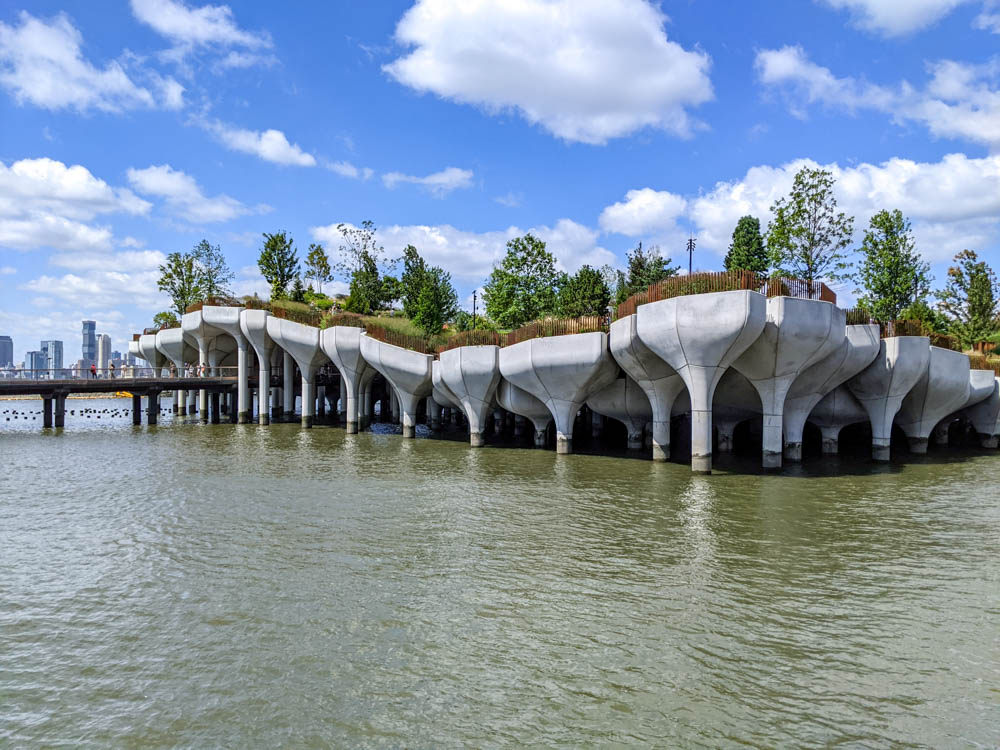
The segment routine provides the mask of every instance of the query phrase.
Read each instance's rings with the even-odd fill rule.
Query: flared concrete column
[[[259,358],[258,385],[258,423],[261,425],[269,425],[270,421],[269,414],[270,390],[270,363],[268,358]]]
[[[930,360],[930,343],[928,337],[903,336],[882,339],[878,355],[868,367],[845,384],[868,414],[872,432],[872,456],[874,461],[887,462],[890,458],[891,433],[893,422],[905,397],[926,374]]]
[[[441,407],[432,397],[428,397],[427,404],[427,411],[429,419],[429,426],[432,431],[437,432],[441,430]]]
[[[734,449],[734,434],[737,422],[729,420],[723,420],[716,418],[714,425],[717,434],[718,452],[726,454],[733,453]]]
[[[970,360],[965,354],[931,345],[927,368],[902,401],[896,421],[908,439],[911,451],[915,453],[926,453],[929,440],[934,429],[941,421],[965,405],[969,397],[970,385]]]
[[[317,393],[316,416],[321,419],[325,418],[326,412],[326,386],[318,386],[316,390]]]
[[[243,339],[239,344],[237,351],[237,406],[236,411],[238,424],[247,424],[250,418],[249,411],[249,366],[248,359],[249,355],[247,342]]]
[[[159,404],[160,396],[159,392],[149,392],[147,395],[147,421],[148,425],[156,425],[160,408]]]
[[[536,397],[503,378],[496,390],[497,400],[501,407],[531,422],[533,427],[534,435],[533,442],[536,448],[544,448],[546,443],[546,431],[549,424],[552,420],[552,414],[546,405]]]
[[[141,395],[137,394],[133,394],[132,399],[132,425],[141,425],[141,414],[142,410],[141,401]]]
[[[842,428],[838,426],[826,426],[820,428],[822,436],[822,453],[825,455],[835,455],[839,453],[839,435]]]
[[[455,399],[469,422],[470,446],[479,447],[484,445],[488,418],[501,377],[499,365],[499,347],[486,345],[460,347],[442,352],[438,362],[432,363],[432,381],[439,390],[444,390],[446,396]],[[502,432],[503,422],[502,412],[497,410],[495,429],[497,433]]]
[[[43,428],[51,428],[53,425],[53,399],[50,397],[43,397]]]
[[[205,368],[209,366],[209,354],[206,340],[203,338],[198,339],[199,361],[199,368],[198,373],[201,378],[206,376]],[[204,423],[208,423],[208,391],[203,388],[198,391],[198,408],[201,421]]]
[[[644,425],[652,420],[653,414],[649,400],[644,390],[630,377],[626,374],[591,396],[587,400],[587,406],[593,413],[592,425],[594,438],[600,436],[604,418],[612,418],[625,425],[628,437],[628,450],[642,450]]]
[[[211,393],[210,410],[211,410],[210,419],[211,424],[219,424],[221,420],[220,415],[220,394],[216,392]]]
[[[992,385],[985,397],[966,409],[965,413],[976,433],[982,447],[992,449],[998,447],[998,436],[1000,436],[1000,377],[994,377]]]
[[[290,418],[294,415],[295,406],[294,360],[288,352],[283,352],[283,387],[282,391],[283,399],[283,412]]]
[[[545,448],[547,440],[547,429],[539,429],[535,428],[533,436],[533,444],[535,448]]]
[[[762,294],[746,291],[732,291],[677,297],[640,306],[636,314],[636,333],[644,345],[658,356],[681,376],[689,393],[691,405],[691,421],[692,471],[710,474],[712,465],[712,407],[716,386],[728,367],[760,336],[766,321],[766,299]],[[669,424],[660,429],[669,431]],[[654,442],[657,437],[654,423]]]

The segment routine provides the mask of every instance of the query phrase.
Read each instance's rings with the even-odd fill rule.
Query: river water
[[[470,449],[460,442],[315,428],[185,424],[133,427],[128,416],[76,414],[60,434],[42,434],[41,418],[0,423],[0,745],[12,747],[563,747],[649,745],[664,747],[996,747],[1000,737],[1000,455],[968,453],[876,468],[864,462],[814,461],[779,475],[736,472],[693,477],[685,465],[509,448]],[[115,409],[128,402],[70,401],[69,408]],[[41,402],[0,402],[0,409],[38,410]]]

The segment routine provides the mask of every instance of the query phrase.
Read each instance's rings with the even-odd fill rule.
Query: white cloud
[[[441,171],[422,177],[408,175],[398,172],[385,173],[382,177],[383,182],[387,188],[392,189],[401,183],[417,184],[427,190],[436,198],[444,198],[449,193],[456,189],[472,187],[473,171],[454,167],[448,167]]]
[[[256,131],[231,127],[220,122],[206,124],[207,129],[214,134],[223,145],[233,150],[254,155],[266,161],[284,165],[303,166],[310,167],[316,164],[315,158],[310,154],[305,152],[296,144],[290,143],[283,132],[275,129]]]
[[[967,0],[823,0],[828,5],[837,9],[849,10],[856,25],[864,29],[877,32],[887,36],[898,36],[908,34],[931,26]]]
[[[924,124],[935,136],[964,139],[985,144],[995,149],[1000,147],[1000,57],[980,66],[942,59],[927,66],[931,77],[924,90],[918,90],[904,80],[895,89],[875,85],[849,77],[838,78],[828,69],[811,62],[800,46],[758,52],[755,66],[761,82],[789,92],[789,104],[794,114],[804,117],[804,111],[795,102],[804,99],[808,102],[852,110],[864,108],[884,112],[896,123],[916,122]]]
[[[209,5],[193,8],[179,0],[131,0],[132,12],[138,20],[148,25],[160,34],[179,44],[207,46],[212,45],[228,47],[234,46],[252,49],[270,48],[272,44],[270,37],[265,33],[256,33],[243,30],[237,25],[230,7],[226,5]]]
[[[982,12],[976,19],[974,24],[976,28],[994,33],[995,34],[1000,34],[1000,0],[988,0],[984,5]]]
[[[494,201],[499,204],[511,208],[518,207],[522,204],[524,197],[522,193],[516,193],[511,191],[503,195],[494,197]]]
[[[242,69],[257,66],[266,67],[270,67],[278,63],[278,58],[272,54],[262,54],[245,52],[230,51],[213,65],[217,72],[232,69]]]
[[[91,109],[113,112],[137,108],[178,108],[183,102],[183,87],[171,78],[163,78],[153,72],[138,70],[132,75],[149,79],[151,89],[137,84],[119,61],[111,61],[101,70],[82,57],[81,49],[82,36],[63,13],[46,22],[22,10],[18,17],[20,24],[12,27],[0,22],[0,84],[11,91],[19,103],[28,102],[47,109],[73,108],[83,113]]]
[[[439,266],[451,273],[457,282],[478,284],[488,276],[494,264],[503,258],[508,240],[530,232],[547,243],[547,248],[556,257],[560,267],[571,272],[586,264],[597,267],[606,263],[617,264],[617,258],[609,251],[598,245],[598,231],[565,218],[557,221],[554,226],[538,226],[527,229],[511,226],[505,229],[478,233],[458,229],[450,225],[395,225],[379,228],[378,237],[390,256],[399,256],[407,244],[413,244],[430,264]],[[333,248],[338,247],[342,239],[336,222],[329,225],[312,227],[310,231],[315,240]]]
[[[110,247],[111,231],[106,227],[85,224],[100,215],[115,213],[143,215],[149,212],[152,205],[125,188],[113,188],[80,165],[67,166],[61,162],[47,158],[19,160],[8,166],[0,161],[0,246],[20,250],[29,250],[46,247],[62,250],[98,250]]]
[[[171,209],[179,216],[194,223],[203,223],[227,221],[241,215],[250,214],[251,210],[235,199],[223,194],[210,198],[204,195],[194,178],[181,171],[173,169],[168,163],[141,169],[130,168],[127,173],[130,184],[141,193],[163,198]],[[256,210],[261,213],[261,207]]]
[[[5,275],[13,275],[17,273],[16,269],[11,266],[0,266],[0,276]]]
[[[111,268],[118,272],[138,272],[156,270],[160,264],[165,263],[166,257],[162,252],[153,250],[138,250],[112,253],[105,252],[73,253],[56,254],[48,260],[51,265],[75,271],[99,271]]]
[[[617,233],[632,237],[657,233],[676,229],[676,221],[686,213],[687,202],[683,197],[667,191],[657,191],[650,188],[628,190],[624,202],[618,202],[606,207],[600,215],[599,224],[604,231]]]
[[[145,309],[153,310],[164,309],[168,303],[166,297],[157,291],[156,284],[159,274],[156,269],[138,272],[130,272],[115,270],[93,270],[56,276],[43,275],[20,286],[19,289],[42,295],[46,304],[50,304],[52,300],[79,306],[116,307],[126,301]]]
[[[374,172],[371,168],[359,168],[350,162],[344,161],[338,161],[325,164],[324,166],[331,171],[346,178],[368,180],[373,176]]]
[[[459,102],[481,106],[491,113],[514,109],[527,120],[566,140],[600,144],[650,126],[686,137],[696,125],[687,110],[711,99],[714,93],[708,76],[709,55],[687,50],[668,39],[663,27],[667,19],[658,8],[644,0],[483,0],[473,3],[455,3],[448,0],[420,0],[400,19],[395,35],[398,42],[413,50],[382,68],[403,85]]]

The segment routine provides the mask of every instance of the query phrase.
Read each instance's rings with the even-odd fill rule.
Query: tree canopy
[[[458,298],[451,281],[450,275],[437,266],[425,270],[423,284],[418,296],[415,312],[411,321],[427,336],[439,334],[445,322],[452,321],[458,310]]]
[[[587,265],[583,265],[576,274],[566,277],[559,290],[558,299],[559,314],[565,317],[602,316],[607,314],[611,299],[611,292],[601,272]]]
[[[557,283],[560,277],[555,266],[555,258],[546,249],[546,243],[530,234],[510,240],[507,244],[507,253],[499,265],[494,268],[483,290],[483,298],[488,316],[500,326],[506,328],[516,328],[528,322],[554,313],[557,308]]]
[[[270,286],[272,299],[281,299],[286,297],[288,292],[288,285],[299,275],[299,261],[291,236],[282,231],[273,234],[263,233],[265,241],[258,259],[258,266],[262,275]]]
[[[767,272],[769,265],[768,255],[761,232],[759,218],[747,215],[740,218],[734,230],[728,252],[724,260],[724,266],[727,271],[750,271],[763,274]]]
[[[671,259],[663,257],[659,247],[655,245],[644,251],[641,241],[634,251],[627,252],[627,268],[625,272],[618,271],[616,288],[615,303],[619,304],[632,295],[645,290],[651,285],[664,279],[676,276],[680,266],[671,266]]]
[[[768,225],[767,244],[772,266],[783,275],[807,281],[809,295],[813,295],[815,285],[823,278],[836,282],[847,277],[846,249],[851,243],[854,219],[837,210],[837,203],[833,193],[834,178],[829,171],[804,167],[796,174],[791,193],[775,202],[770,209],[775,218]]]
[[[945,288],[937,293],[940,309],[951,318],[950,330],[966,348],[974,343],[995,335],[1000,327],[998,316],[998,304],[1000,300],[1000,291],[995,273],[984,261],[979,260],[977,253],[970,250],[964,250],[955,256],[954,263],[948,270],[948,278]]]
[[[192,250],[200,275],[200,283],[204,298],[212,297],[227,296],[231,293],[228,285],[235,277],[218,245],[214,246],[204,239]]]
[[[322,244],[312,243],[309,247],[305,263],[306,269],[305,278],[314,280],[318,286],[318,291],[322,292],[323,284],[333,280],[333,274],[328,256]]]
[[[929,264],[923,261],[916,249],[909,222],[898,209],[893,211],[881,210],[872,217],[861,247],[862,260],[854,278],[861,288],[857,290],[860,306],[868,310],[873,319],[882,322],[898,319],[902,310],[926,299],[930,287]]]
[[[204,299],[203,277],[194,252],[174,252],[167,255],[165,262],[159,266],[160,277],[157,284],[159,290],[167,294],[171,298],[172,306],[171,311],[179,318],[184,315],[187,307]]]

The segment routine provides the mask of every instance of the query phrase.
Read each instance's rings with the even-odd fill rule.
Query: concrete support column
[[[872,459],[877,462],[888,462],[890,459],[890,438],[886,437],[873,437],[872,444]]]
[[[731,421],[725,421],[719,420],[715,426],[717,431],[718,441],[718,449],[720,453],[732,453],[734,449],[734,434],[736,423]]]
[[[908,437],[908,445],[911,453],[919,455],[927,454],[929,442],[928,438],[915,436],[913,437]]]
[[[592,438],[598,439],[602,437],[604,426],[604,418],[602,415],[595,412],[591,412],[591,434]]]
[[[304,428],[311,428],[314,422],[315,398],[315,393],[316,387],[310,374],[302,373],[301,410],[301,426]]]
[[[516,439],[524,436],[526,419],[520,415],[515,415],[514,420],[514,429],[513,434]]]
[[[156,425],[160,407],[159,402],[160,396],[159,392],[154,392],[152,391],[147,394],[147,423],[150,425]]]
[[[295,405],[294,361],[291,355],[287,352],[283,352],[282,371],[283,372],[282,405],[284,414],[290,418],[294,415]]]
[[[172,413],[177,416],[180,412],[180,398],[181,392],[176,389],[173,390],[173,394]]]
[[[534,434],[534,446],[537,448],[544,448],[546,444],[546,429],[535,429]]]
[[[141,425],[141,396],[138,394],[133,394],[132,399],[132,425]]]
[[[269,425],[269,414],[270,382],[270,364],[267,357],[261,357],[259,360],[258,407],[258,423],[261,425]]]
[[[55,396],[54,413],[54,426],[57,428],[61,428],[65,427],[65,408],[66,394],[58,394]]]
[[[348,383],[344,375],[340,373],[338,420],[349,423],[352,421],[355,423],[355,433],[357,430],[357,414],[355,410],[354,414],[354,419],[350,418],[351,410],[348,401],[356,397],[354,383]],[[356,372],[353,379],[357,379],[358,376]]]
[[[280,420],[283,414],[282,392],[283,388],[271,388],[270,408],[270,412],[272,420]]]
[[[199,365],[198,374],[202,377],[206,377],[209,360],[207,346],[203,338],[199,342]],[[198,407],[199,413],[202,423],[207,423],[208,419],[208,391],[203,388],[198,391]]]
[[[429,418],[429,426],[432,431],[440,431],[441,427],[441,414],[442,410],[441,406],[434,401],[433,398],[428,398],[427,405],[427,411]]]
[[[220,424],[220,394],[214,391],[211,395],[210,410],[211,410],[210,419],[211,424]]]
[[[932,434],[933,444],[937,446],[946,447],[949,443],[949,430],[951,422],[949,420],[945,420],[934,428]]]
[[[51,428],[53,419],[53,400],[50,396],[43,398],[43,428]]]
[[[249,422],[249,415],[248,411],[249,407],[248,352],[246,340],[238,339],[237,364],[237,407],[236,411],[238,423],[244,424]]]
[[[504,411],[498,409],[494,411],[494,435],[498,436],[502,434],[504,426]]]
[[[692,471],[696,473],[711,473],[712,463],[712,412],[710,407],[695,410],[692,403],[691,420],[691,441],[692,457],[691,461]]]
[[[643,433],[641,429],[637,432],[629,433],[627,439],[627,449],[630,451],[641,451],[643,448]]]
[[[321,419],[325,418],[326,412],[326,386],[318,386],[316,389],[316,416]]]
[[[822,441],[822,453],[825,455],[835,455],[839,453],[839,439],[840,427],[821,427]]]
[[[391,418],[391,423],[396,424],[400,422],[399,405],[397,396],[393,389],[389,388],[389,399]]]

